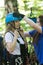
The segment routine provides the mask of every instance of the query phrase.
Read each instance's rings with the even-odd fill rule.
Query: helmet
[[[19,20],[20,22],[20,18],[19,18],[15,16],[13,16],[13,13],[8,13],[5,18],[5,22],[8,23],[14,21],[14,22]]]

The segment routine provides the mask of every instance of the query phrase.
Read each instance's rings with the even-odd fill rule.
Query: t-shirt
[[[36,43],[32,44],[34,45],[35,52],[37,57],[40,64],[43,64],[43,26],[42,29],[42,33],[39,34],[39,38],[37,44]],[[28,33],[32,36],[36,33],[34,32],[38,32],[35,30],[31,31]]]
[[[24,44],[24,42],[20,36],[19,34],[18,39],[20,43],[17,42],[15,48],[13,52],[11,52],[11,54],[16,55],[21,55],[20,48],[20,44]],[[11,42],[12,44],[14,37],[13,35],[14,33],[10,31],[11,32],[7,32],[5,35],[5,39],[6,45],[8,41],[10,43]],[[7,48],[7,50],[8,50],[8,49]]]

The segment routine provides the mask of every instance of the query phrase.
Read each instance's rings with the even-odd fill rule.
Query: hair
[[[7,23],[6,26],[6,32],[5,33],[9,31],[13,31],[13,26],[12,28],[13,24],[12,26],[13,22],[9,22],[11,23]]]
[[[31,43],[36,43],[37,45],[39,37],[40,33],[38,32],[36,32],[33,36],[33,42]],[[40,21],[41,26],[43,26],[43,15],[41,15],[37,18],[39,18],[39,23]]]
[[[40,15],[39,17],[39,21],[42,27],[43,25],[43,15]]]
[[[35,42],[37,45],[40,33],[36,32],[33,37],[33,43],[32,41],[33,45]]]
[[[6,23],[6,32],[15,30],[16,29],[15,26],[15,22],[14,21],[12,22]],[[21,29],[21,27],[18,28]],[[13,24],[14,24],[14,25],[13,26]]]

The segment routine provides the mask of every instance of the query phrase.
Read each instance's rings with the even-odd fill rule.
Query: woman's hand
[[[18,38],[19,34],[17,30],[14,31],[14,36]]]

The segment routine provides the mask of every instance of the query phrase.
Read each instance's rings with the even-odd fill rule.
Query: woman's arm
[[[15,35],[12,43],[7,42],[7,46],[6,44],[7,49],[10,53],[14,51],[17,41],[18,36],[18,32],[16,31],[15,30]]]
[[[31,26],[40,33],[42,33],[42,29],[41,26],[37,25],[39,24],[33,23],[35,22],[25,16],[23,19]]]

